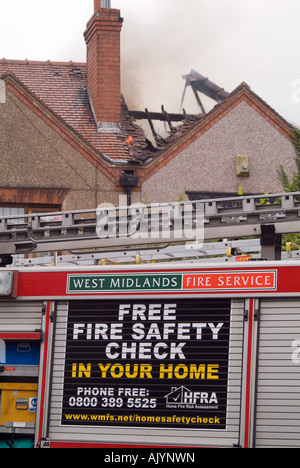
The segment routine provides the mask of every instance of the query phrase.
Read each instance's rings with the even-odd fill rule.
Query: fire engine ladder
[[[202,244],[196,243],[181,245],[168,245],[161,248],[134,249],[94,252],[90,253],[75,253],[68,255],[59,255],[56,253],[53,255],[47,255],[35,258],[15,258],[13,265],[17,267],[38,267],[61,266],[65,267],[78,266],[134,264],[155,263],[170,261],[175,261],[179,263],[200,264],[198,263],[242,262],[260,260],[264,258],[261,253],[262,249],[260,239],[252,239],[250,240],[224,241]],[[292,243],[286,243],[286,251],[281,252],[281,260],[300,260],[300,246]]]
[[[145,247],[159,254],[169,254],[166,250],[162,251],[162,244],[167,248],[174,243],[197,242],[187,247],[195,253],[202,254],[209,250],[207,243],[203,247],[203,242],[227,239],[247,239],[251,237],[260,238],[261,244],[261,258],[272,260],[281,260],[281,235],[300,232],[300,193],[279,194],[248,196],[186,202],[144,205],[140,204],[127,207],[100,206],[95,210],[85,210],[56,213],[47,213],[0,217],[0,256],[3,266],[10,264],[12,255],[65,251],[70,251],[73,257],[83,254],[92,255],[103,255],[103,259],[113,257],[125,247],[124,257],[134,252],[144,252]]]

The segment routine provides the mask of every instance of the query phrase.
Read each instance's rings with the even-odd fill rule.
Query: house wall
[[[296,169],[295,162],[295,151],[291,142],[269,122],[243,101],[175,157],[163,166],[142,184],[141,192],[133,192],[133,202],[141,201],[145,203],[175,201],[186,191],[237,192],[241,185],[246,193],[282,192],[283,190],[277,171],[282,163],[290,177]],[[8,203],[17,204],[23,196],[25,204],[57,204],[57,200],[62,197],[62,210],[69,210],[95,208],[99,203],[110,203],[119,206],[119,196],[125,192],[117,192],[115,183],[98,169],[70,144],[12,93],[8,90],[6,102],[0,105],[0,206],[5,205],[5,196],[9,197]],[[246,155],[250,157],[250,177],[240,177],[236,176],[236,155]],[[159,164],[159,159],[151,164]]]
[[[61,137],[57,132],[48,125],[12,93],[7,91],[6,103],[0,104],[0,189],[14,188],[19,190],[25,188],[36,189],[36,193],[32,192],[32,203],[38,203],[37,194],[42,193],[40,189],[67,189],[65,198],[61,209],[67,210],[95,208],[98,204],[104,202],[117,203],[118,197],[115,190],[115,183],[113,182],[90,162],[78,151]],[[27,198],[26,203],[30,203],[30,191],[27,191]],[[49,192],[49,197],[53,194],[53,190]],[[47,190],[42,192],[47,194]]]
[[[295,150],[293,144],[269,122],[245,102],[241,102],[193,143],[175,157],[167,164],[145,181],[142,187],[141,199],[149,203],[154,202],[176,201],[184,191],[200,191],[237,193],[240,186],[244,188],[244,193],[270,193],[283,192],[283,188],[278,175],[278,167],[283,164],[290,177],[296,169],[295,162]],[[250,159],[250,177],[236,176],[236,155],[248,155]]]

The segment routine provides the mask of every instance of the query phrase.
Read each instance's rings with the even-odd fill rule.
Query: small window
[[[23,207],[0,207],[0,217],[18,216],[26,213],[26,209]],[[12,224],[20,224],[24,223],[24,218],[19,218],[21,219],[12,219]]]
[[[0,206],[0,217],[8,217],[12,216],[11,220],[8,220],[8,224],[12,225],[17,224],[23,224],[27,222],[26,214],[27,215],[38,213],[54,213],[60,211],[61,207],[57,206],[57,207],[53,206],[43,205],[26,205],[22,206],[9,205],[5,206]],[[39,254],[21,254],[13,256],[14,260],[21,260],[25,258],[32,258],[48,256],[50,253],[41,253]],[[20,216],[20,218],[13,218],[15,216]],[[24,215],[24,217],[21,216]]]

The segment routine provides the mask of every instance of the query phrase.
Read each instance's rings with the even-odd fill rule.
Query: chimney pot
[[[96,12],[103,8],[107,8],[110,9],[111,7],[111,0],[94,0],[94,11]]]
[[[109,8],[110,10],[111,6],[111,0],[101,0],[101,8]]]

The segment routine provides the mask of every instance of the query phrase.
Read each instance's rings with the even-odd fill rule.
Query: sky
[[[291,123],[300,127],[300,30],[299,26],[300,10],[300,0],[111,0],[113,8],[120,9],[124,22],[122,33],[122,91],[128,104],[131,109],[159,111],[162,103],[168,112],[178,112],[185,83],[182,76],[194,69],[229,92],[233,91],[240,83],[245,82],[263,99]],[[18,59],[86,62],[86,48],[83,36],[88,21],[93,13],[93,0],[0,0],[0,58]],[[184,104],[187,113],[198,112],[194,96],[189,88]],[[203,100],[208,111],[214,105],[210,100]]]

